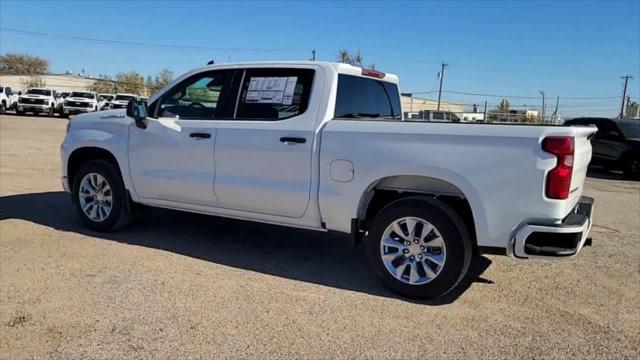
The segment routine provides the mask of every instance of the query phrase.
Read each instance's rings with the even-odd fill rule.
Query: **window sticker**
[[[245,103],[279,104],[288,105],[292,105],[295,86],[297,82],[297,77],[252,77],[250,80],[248,90],[245,99]]]

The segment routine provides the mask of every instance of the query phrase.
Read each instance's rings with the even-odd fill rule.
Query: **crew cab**
[[[96,92],[74,91],[67,97],[64,101],[63,111],[66,116],[89,112],[97,111],[100,110],[100,101]]]
[[[25,112],[31,112],[36,115],[42,113],[50,116],[54,116],[55,111],[58,106],[58,97],[56,90],[44,88],[32,88],[27,90],[25,94],[19,96],[18,102],[16,110],[17,115],[24,115]]]
[[[122,109],[126,108],[129,101],[134,100],[138,100],[138,95],[132,94],[116,94],[114,98],[111,102],[109,108],[112,109]]]
[[[61,148],[63,188],[71,194],[73,204],[85,225],[97,231],[112,231],[124,225],[138,204],[323,231],[341,232],[365,246],[372,268],[386,286],[405,297],[432,298],[447,293],[463,279],[475,251],[499,253],[520,258],[564,258],[576,255],[590,239],[593,199],[581,196],[591,153],[589,138],[596,130],[584,127],[500,125],[403,121],[397,76],[340,63],[316,62],[261,62],[208,66],[186,73],[149,98],[149,103],[131,100],[126,109],[79,115],[71,122]]]
[[[17,103],[18,96],[13,93],[11,87],[1,86],[0,84],[0,114],[5,114],[6,110],[13,109]]]

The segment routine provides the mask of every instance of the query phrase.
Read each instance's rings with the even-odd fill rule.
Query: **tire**
[[[462,220],[450,207],[439,201],[428,197],[417,196],[398,200],[386,206],[375,217],[366,240],[367,253],[369,261],[377,275],[387,287],[397,294],[410,298],[427,300],[443,296],[457,286],[468,271],[472,257],[472,243],[468,232]],[[395,238],[406,242],[405,238],[414,240],[409,248],[405,245],[395,246],[402,243],[391,239]],[[402,237],[391,230],[394,224],[399,224],[399,231],[403,232]],[[413,236],[407,231],[411,222],[416,222]],[[383,235],[387,239],[384,243],[394,242],[392,246],[383,245]],[[400,274],[399,278],[391,273],[394,267]],[[386,259],[395,259],[386,263],[382,256],[386,253]],[[398,249],[397,253],[392,251],[394,246]],[[436,231],[431,231],[430,224]],[[416,244],[416,236],[424,239],[418,239]],[[412,277],[415,270],[416,278]],[[431,271],[427,273],[427,266]],[[415,262],[409,259],[414,258]]]
[[[0,104],[0,114],[5,114],[7,107],[6,109],[6,104],[3,100]]]
[[[640,180],[640,158],[629,158],[624,161],[623,168],[624,175],[629,179],[636,180]]]
[[[19,116],[24,116],[25,112],[21,110],[16,109],[16,115]]]
[[[82,165],[73,178],[72,195],[73,203],[83,222],[90,229],[103,232],[116,230],[126,225],[130,219],[130,214],[128,210],[130,207],[129,198],[118,170],[112,162],[104,160],[93,160]],[[94,181],[93,184],[90,180],[93,175],[97,175],[105,180],[110,190],[96,195],[103,197],[98,199],[85,196],[91,192],[83,191],[81,196],[81,188],[83,181],[89,181],[89,186],[95,190],[98,188],[107,189],[101,181]],[[110,211],[105,211],[109,204],[108,198],[110,195]],[[100,200],[104,200],[102,210],[99,205]],[[87,208],[88,215],[83,209],[83,206]],[[88,186],[84,185],[84,190]],[[89,215],[94,214],[93,218]]]
[[[55,109],[52,105],[49,109],[48,114],[47,112],[48,117],[54,117]]]

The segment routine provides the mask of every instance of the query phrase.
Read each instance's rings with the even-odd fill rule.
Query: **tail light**
[[[546,137],[541,144],[544,151],[557,156],[557,165],[547,174],[546,185],[546,197],[553,199],[567,199],[569,195],[573,169],[574,155],[574,137]]]
[[[362,70],[361,74],[364,76],[372,77],[376,78],[381,79],[385,77],[385,73],[376,70],[370,69],[362,69]]]

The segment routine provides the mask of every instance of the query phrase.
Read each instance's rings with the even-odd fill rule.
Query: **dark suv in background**
[[[640,179],[640,119],[636,118],[628,118],[618,119],[583,117],[585,118],[576,118],[565,121],[565,125],[578,126],[586,126],[595,125],[598,129],[592,140],[593,153],[592,158],[592,164],[601,166],[608,170],[621,169],[626,176],[635,179]]]

